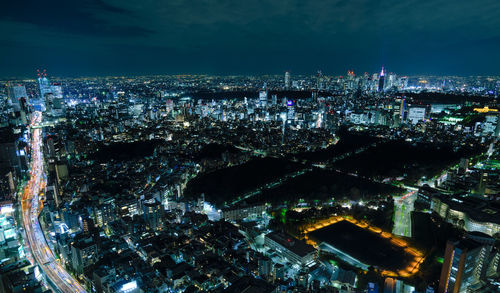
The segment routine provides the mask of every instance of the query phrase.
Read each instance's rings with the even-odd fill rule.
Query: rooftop
[[[271,232],[265,236],[285,247],[294,253],[301,257],[303,257],[311,253],[315,252],[315,248],[311,245],[308,244],[303,241],[296,238],[286,233],[278,232]]]

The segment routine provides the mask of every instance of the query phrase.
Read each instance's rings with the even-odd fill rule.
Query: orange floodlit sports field
[[[424,259],[423,253],[414,248],[410,247],[406,241],[388,232],[382,231],[380,228],[371,226],[365,222],[362,222],[349,218],[338,216],[316,223],[305,230],[305,238],[308,243],[320,248],[331,247],[335,250],[339,251],[348,256],[348,259],[355,260],[363,267],[370,266],[374,266],[383,276],[393,276],[408,277],[418,272],[420,266]]]

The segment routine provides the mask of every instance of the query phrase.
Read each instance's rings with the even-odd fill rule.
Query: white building
[[[426,110],[426,108],[422,107],[410,107],[408,113],[408,121],[413,124],[416,124],[421,121],[425,120]]]

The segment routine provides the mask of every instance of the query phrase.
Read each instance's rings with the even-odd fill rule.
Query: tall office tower
[[[268,93],[266,89],[264,88],[259,91],[259,102],[262,107],[268,106],[267,105],[268,99]]]
[[[382,92],[384,89],[384,85],[385,73],[383,67],[382,68],[382,69],[380,73],[379,80],[379,89],[378,87],[379,92]]]
[[[401,98],[397,97],[394,101],[392,108],[393,112],[392,114],[393,120],[393,126],[395,127],[399,127],[402,122],[404,122],[405,116],[405,98]]]
[[[294,121],[295,119],[295,100],[287,100],[287,120],[290,121]]]
[[[405,89],[408,85],[408,77],[404,76],[405,77],[401,77],[400,82],[399,88],[400,90]]]
[[[277,95],[275,94],[273,94],[271,98],[271,102],[274,107],[277,103]]]
[[[20,111],[21,109],[21,98],[23,98],[27,99],[27,95],[25,86],[21,85],[14,85],[8,87],[8,96],[11,103],[15,111]]]
[[[390,89],[395,86],[396,86],[396,75],[392,73],[391,72],[388,76],[388,79],[387,88]]]
[[[354,71],[350,70],[348,70],[347,73],[346,85],[346,89],[347,89],[351,91],[355,90],[357,84],[355,81],[355,76]]]
[[[317,73],[316,84],[316,89],[318,89],[322,88],[322,79],[323,77],[321,69],[320,71],[319,69]]]
[[[11,124],[18,126],[22,125],[26,125],[28,121],[26,117],[28,109],[27,104],[27,95],[25,86],[19,85],[8,85],[8,94],[10,109],[8,110],[13,112],[13,115],[11,117]]]
[[[51,86],[52,95],[51,106],[51,114],[55,116],[62,116],[65,112],[65,102],[64,102],[62,86],[60,85],[55,85]]]
[[[286,112],[284,112],[280,114],[280,117],[282,121],[282,139],[281,144],[283,145],[285,143],[286,127],[287,120],[287,116]]]
[[[490,247],[470,239],[464,239],[466,240],[454,241],[456,242],[448,241],[445,252],[444,258],[438,290],[438,293],[458,293],[465,292],[468,286],[478,280],[481,276],[485,259],[488,254]]]
[[[372,92],[377,91],[378,89],[379,74],[377,73],[373,73],[375,74],[372,74],[369,84],[369,90]]]
[[[154,230],[161,228],[161,219],[162,215],[163,207],[160,202],[153,198],[153,199],[146,200],[143,205],[143,211],[144,219],[149,229]]]
[[[291,72],[287,71],[285,73],[285,89],[289,89],[290,87],[291,80],[290,73]]]
[[[273,263],[271,259],[268,257],[263,255],[258,257],[258,272],[260,277],[264,279],[267,279],[272,273]]]
[[[52,93],[52,88],[48,79],[47,78],[46,70],[41,71],[37,70],[39,89],[39,97],[37,100],[33,101],[33,106],[38,110],[45,110],[45,98],[47,94]]]

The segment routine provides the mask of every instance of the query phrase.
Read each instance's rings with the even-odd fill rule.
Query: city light
[[[132,282],[125,283],[121,288],[120,292],[121,292],[125,293],[130,292],[136,289],[137,289],[137,281],[130,281]]]
[[[93,1],[91,7],[47,2],[34,6],[14,0],[3,8],[9,33],[3,35],[3,84],[0,103],[0,293],[13,291],[73,293],[98,292],[337,292],[498,292],[500,221],[500,99],[497,50],[480,40],[495,40],[499,21],[492,3],[447,3],[430,0],[424,7],[434,13],[427,15],[416,5],[368,5],[346,1],[337,7],[313,0],[301,5],[277,5],[265,1],[192,3],[163,1],[134,6],[130,3]],[[450,52],[448,44],[462,44],[464,39],[475,44]],[[37,29],[25,29],[28,18]],[[29,62],[48,67],[36,69]]]

